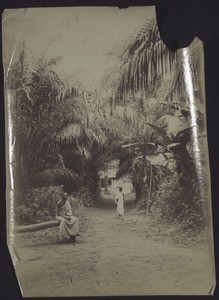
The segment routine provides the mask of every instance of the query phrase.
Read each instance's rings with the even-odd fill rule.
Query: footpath
[[[58,226],[33,232],[16,233],[15,247],[20,260],[16,265],[16,273],[19,279],[24,297],[69,296],[95,296],[118,295],[153,295],[184,294],[194,295],[198,290],[200,294],[204,294],[211,289],[212,278],[209,277],[210,267],[207,254],[207,249],[203,246],[190,248],[152,241],[141,235],[139,226],[135,226],[132,218],[128,212],[124,219],[117,219],[114,209],[107,207],[85,208],[88,216],[87,225],[75,244],[61,244],[58,239]]]

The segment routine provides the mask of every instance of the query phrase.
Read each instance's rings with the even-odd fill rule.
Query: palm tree
[[[104,131],[97,124],[94,113],[96,108],[94,104],[94,96],[87,92],[76,82],[74,85],[69,83],[63,83],[52,68],[57,63],[57,59],[45,59],[43,56],[39,58],[31,65],[25,60],[25,51],[23,50],[20,56],[20,60],[14,64],[7,76],[10,98],[10,111],[12,115],[13,137],[15,141],[16,157],[15,161],[16,165],[16,169],[15,173],[19,171],[19,176],[15,176],[18,190],[36,184],[68,183],[77,186],[84,175],[81,169],[83,170],[84,162],[91,157],[91,151],[94,142],[99,143],[104,142]],[[64,158],[67,154],[70,147],[73,154],[75,165],[69,164]],[[77,166],[79,160],[80,167]]]
[[[171,154],[178,166],[178,171],[182,174],[181,178],[195,178],[194,166],[192,163],[191,157],[186,148],[191,130],[190,117],[190,109],[187,103],[188,97],[186,91],[181,56],[168,50],[161,40],[156,23],[155,18],[143,26],[136,36],[112,53],[120,57],[120,63],[106,74],[104,84],[109,80],[110,86],[114,91],[110,100],[113,114],[122,120],[131,128],[132,134],[126,148],[126,154],[121,158],[120,169],[117,175],[121,175],[132,170],[133,174],[133,182],[136,190],[137,200],[148,195],[147,187],[154,180],[149,177],[156,177],[155,165],[161,165],[170,164],[170,159],[163,157]],[[183,123],[185,132],[179,129],[174,136],[169,136],[162,124],[171,119],[177,120],[177,125],[183,118]],[[197,60],[194,54],[197,51],[196,40],[191,47],[190,60],[191,68],[194,69],[194,80],[196,87],[199,83],[199,72]],[[157,163],[158,164],[150,163],[148,159],[150,154],[151,161],[153,155],[160,156]],[[156,148],[163,148],[162,152],[157,152]],[[136,149],[140,147],[140,153],[135,153]],[[196,96],[199,97],[198,87],[196,92]],[[120,84],[115,84],[117,80]],[[153,168],[153,172],[148,171]],[[157,183],[152,186],[157,186]]]

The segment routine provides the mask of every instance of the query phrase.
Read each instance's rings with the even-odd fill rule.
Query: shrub
[[[159,186],[159,190],[153,193],[152,198],[151,214],[154,220],[161,223],[174,224],[180,224],[181,229],[196,231],[205,228],[205,215],[206,211],[200,196],[198,188],[196,187],[194,183],[184,184],[180,184],[179,176],[175,174],[163,179]]]
[[[79,202],[84,205],[89,207],[94,205],[94,201],[92,193],[88,190],[90,189],[86,187],[84,187],[82,188],[78,191],[73,194],[73,195],[76,200],[77,198]]]
[[[43,222],[53,220],[55,216],[55,209],[57,201],[60,199],[65,191],[62,186],[48,186],[50,187],[31,188],[26,194],[18,196],[17,202],[15,206],[15,220],[16,224],[20,224],[25,225]],[[85,219],[86,217],[83,211],[83,206],[85,205],[89,206],[93,205],[92,196],[88,189],[84,188],[75,193],[69,194],[69,199],[73,210],[73,214],[81,219]]]
[[[48,187],[32,188],[25,194],[20,196],[17,202],[15,213],[15,220],[17,224],[21,224],[25,225],[28,224],[37,223],[54,219],[55,215],[55,206],[57,201],[61,198],[63,191],[61,186],[50,186]]]

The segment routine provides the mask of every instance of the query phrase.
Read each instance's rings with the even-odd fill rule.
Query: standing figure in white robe
[[[115,202],[117,205],[116,212],[117,216],[122,217],[124,216],[124,194],[122,192],[123,188],[122,190],[122,187],[119,187],[119,191],[117,193],[115,198]]]
[[[73,216],[70,202],[69,202],[67,193],[63,194],[63,198],[58,201],[56,208],[56,219],[60,221],[59,234],[60,238],[64,240],[69,240],[74,242],[76,238],[76,236],[81,236],[78,232],[79,228],[78,222],[78,218],[74,216]]]

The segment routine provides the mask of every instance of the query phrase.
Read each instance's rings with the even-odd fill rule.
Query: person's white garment
[[[124,197],[123,193],[119,191],[116,195],[115,200],[116,205],[117,203],[117,215],[122,216],[124,216]]]
[[[70,203],[68,202],[70,201],[66,201],[66,203],[60,208],[60,212],[63,216],[70,217],[70,220],[67,220],[63,217],[57,215],[56,217],[60,222],[59,232],[60,238],[64,239],[68,239],[71,236],[76,236],[77,232],[78,234],[79,227],[78,222],[78,218],[74,216],[73,216]]]

